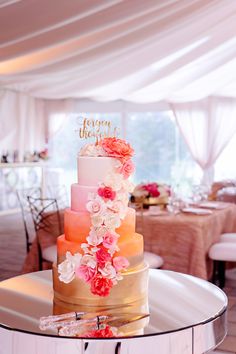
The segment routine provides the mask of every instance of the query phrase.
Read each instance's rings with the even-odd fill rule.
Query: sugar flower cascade
[[[67,283],[71,282],[76,276],[90,285],[90,289],[93,294],[105,297],[109,295],[111,289],[118,281],[122,279],[122,272],[126,270],[129,265],[128,261],[125,257],[115,255],[119,251],[118,244],[119,234],[116,233],[116,229],[120,226],[127,213],[128,207],[129,195],[133,190],[133,185],[128,179],[130,175],[134,172],[134,166],[131,158],[134,152],[130,145],[122,139],[114,138],[105,138],[97,144],[87,144],[80,152],[80,156],[93,156],[112,157],[116,159],[117,163],[113,171],[106,176],[104,181],[99,183],[96,193],[90,193],[87,200],[86,208],[90,215],[91,223],[90,231],[86,239],[87,243],[82,243],[83,254],[77,253],[73,255],[69,252],[66,253],[66,258],[58,267],[60,281]]]

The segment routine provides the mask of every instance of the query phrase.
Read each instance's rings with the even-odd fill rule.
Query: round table
[[[144,354],[151,354],[155,353],[166,354],[199,354],[215,348],[225,338],[227,323],[226,318],[227,298],[224,292],[214,285],[204,280],[188,275],[171,271],[149,270],[149,294],[148,301],[150,317],[143,333],[133,337],[95,338],[84,338],[62,337],[52,333],[39,330],[39,317],[52,314],[53,292],[51,270],[22,275],[0,282],[0,344],[0,354],[83,354]]]

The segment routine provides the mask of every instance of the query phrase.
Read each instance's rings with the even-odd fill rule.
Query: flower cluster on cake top
[[[66,259],[58,267],[59,274],[59,279],[65,283],[69,283],[76,277],[80,278],[90,285],[90,290],[93,294],[101,296],[108,296],[112,287],[122,278],[122,272],[126,270],[129,265],[128,261],[125,257],[115,255],[119,250],[118,244],[119,234],[115,232],[127,214],[129,195],[133,190],[133,185],[128,179],[135,169],[131,158],[134,152],[130,145],[125,140],[114,138],[105,138],[97,144],[87,144],[80,152],[80,156],[95,156],[112,157],[117,160],[114,170],[110,172],[98,186],[96,193],[90,193],[86,207],[90,215],[91,221],[91,228],[86,240],[81,246],[83,254],[77,253],[73,255],[69,252],[66,253]]]

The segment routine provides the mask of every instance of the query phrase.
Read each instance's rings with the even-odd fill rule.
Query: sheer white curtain
[[[183,103],[172,103],[170,104],[180,130],[183,135],[186,142],[195,161],[199,164],[203,171],[203,175],[202,182],[207,184],[213,182],[214,172],[214,164],[217,159],[234,134],[236,133],[236,99],[213,97],[209,97],[199,101]]]
[[[25,152],[28,151],[32,152],[35,150],[39,151],[45,148],[46,138],[46,128],[45,105],[44,100],[40,99],[36,99],[27,95],[22,94],[11,91],[0,91],[0,123],[1,127],[0,132],[0,154],[4,151],[12,152],[18,149],[20,162],[22,161]]]
[[[71,113],[75,110],[72,108],[74,107],[74,103],[72,100],[68,99],[63,99],[65,100],[47,100],[45,104],[46,106],[47,128],[47,141],[49,141],[59,130],[63,128],[63,126]]]

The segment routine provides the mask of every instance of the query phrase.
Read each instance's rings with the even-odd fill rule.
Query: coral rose
[[[122,165],[118,168],[118,171],[122,174],[125,179],[126,179],[134,172],[135,168],[133,163],[131,159],[128,160]]]
[[[107,232],[103,237],[103,245],[104,247],[109,249],[115,245],[117,241],[118,237],[116,234],[109,232]]]
[[[114,200],[116,196],[116,192],[111,189],[113,188],[109,187],[103,187],[105,188],[100,187],[98,190],[98,195],[103,198],[106,199]]]
[[[134,151],[129,144],[125,141],[124,140],[113,137],[108,137],[110,138],[105,138],[99,143],[105,151],[109,157],[115,157],[123,161],[127,161],[129,159],[133,156]]]
[[[103,277],[99,274],[98,274],[94,277],[93,277],[90,284],[91,284],[91,292],[95,295],[103,296],[104,297],[108,296],[113,285],[113,282],[109,279]]]

